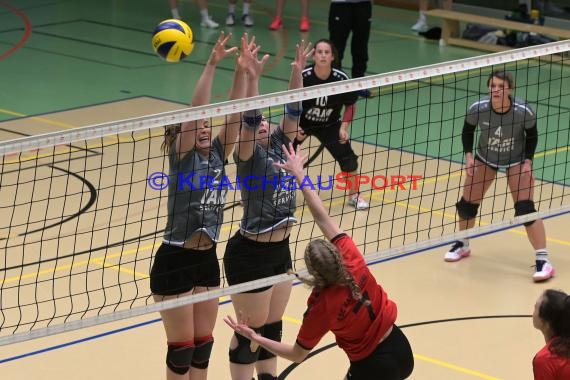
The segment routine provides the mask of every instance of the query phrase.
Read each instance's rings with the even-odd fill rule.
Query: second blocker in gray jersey
[[[237,172],[241,186],[241,193],[244,211],[240,226],[242,230],[248,233],[255,234],[270,232],[290,221],[296,222],[294,215],[296,204],[295,178],[289,175],[285,171],[275,167],[272,163],[283,161],[284,154],[281,148],[283,144],[289,144],[290,140],[283,132],[279,126],[271,135],[270,149],[266,150],[260,144],[256,144],[253,156],[245,161],[240,161],[236,152],[234,152],[234,157],[237,163]]]

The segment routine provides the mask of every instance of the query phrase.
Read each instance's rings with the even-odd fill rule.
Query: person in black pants
[[[352,31],[351,50],[353,64],[351,74],[352,78],[364,77],[367,68],[368,56],[368,45],[371,27],[372,11],[372,2],[369,0],[331,0],[328,22],[329,37],[338,51],[338,56],[336,62],[336,68],[342,69],[342,61],[349,35]],[[363,90],[359,94],[366,97],[370,96],[369,90]]]

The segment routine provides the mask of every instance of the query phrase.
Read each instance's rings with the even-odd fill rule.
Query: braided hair
[[[369,304],[370,300],[363,300],[361,290],[354,278],[347,270],[343,263],[341,256],[337,248],[333,244],[326,240],[322,239],[317,239],[310,242],[306,247],[304,257],[307,269],[311,277],[307,278],[301,276],[297,276],[300,281],[312,287],[318,291],[333,285],[344,286],[348,287],[354,299]]]
[[[539,307],[538,314],[539,318],[548,324],[553,334],[553,338],[550,349],[556,355],[570,359],[570,296],[562,291],[551,289],[547,289],[543,295],[543,300]]]

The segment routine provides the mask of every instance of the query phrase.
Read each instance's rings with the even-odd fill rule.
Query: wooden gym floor
[[[181,1],[182,16],[189,21],[196,35],[196,51],[181,65],[168,65],[158,60],[150,50],[150,32],[156,21],[170,17],[166,1],[100,1],[95,4],[77,1],[20,0],[11,4],[0,3],[0,62],[3,74],[0,90],[0,139],[4,140],[171,110],[184,107],[218,32],[199,28],[194,2]],[[535,300],[544,289],[551,287],[570,290],[567,228],[570,215],[545,220],[549,247],[558,275],[546,284],[533,284],[531,280],[533,253],[522,228],[518,227],[472,240],[473,257],[454,264],[443,263],[442,257],[447,245],[371,265],[371,269],[399,308],[398,323],[411,341],[416,360],[416,367],[411,379],[532,379],[531,359],[542,344],[542,337],[533,327],[530,317]],[[162,326],[155,314],[12,345],[0,346],[0,379],[114,379],[124,378],[159,379],[164,377],[165,340]],[[449,47],[443,49],[408,32],[415,19],[415,12],[374,6],[374,23],[370,43],[373,48],[368,74],[373,74],[477,55],[481,52]],[[262,92],[281,91],[286,87],[288,68],[295,42],[301,37],[297,28],[298,2],[288,1],[286,11],[286,29],[275,34],[266,30],[273,7],[273,1],[259,0],[254,3],[253,10],[256,26],[251,31],[272,56],[261,85]],[[279,360],[279,374],[285,379],[342,378],[349,364],[329,334],[321,343],[317,353],[299,366]],[[227,314],[233,314],[233,307],[223,300],[215,333],[216,342],[210,365],[210,379],[229,379],[227,350],[231,332],[220,319]],[[308,289],[295,285],[284,319],[284,341],[293,342],[304,311]],[[343,226],[358,241],[364,241],[364,235],[378,232],[353,227],[367,225],[373,229],[378,215],[352,211],[344,214]],[[326,36],[326,14],[328,0],[311,0],[312,29],[303,38],[314,40]],[[227,97],[225,83],[231,77],[231,63],[219,69],[213,100],[223,100]],[[226,1],[209,1],[209,7],[216,20],[224,21]],[[369,192],[375,210],[391,199],[391,192]],[[366,153],[378,149],[370,144],[355,143],[355,149]],[[446,209],[440,217],[449,224],[454,218],[453,209]],[[306,240],[306,232],[298,228],[293,231],[293,240]],[[403,213],[406,208],[422,207],[411,203],[391,206]],[[331,212],[341,213],[342,203],[332,203]],[[327,163],[319,169],[331,174],[335,169]],[[137,218],[142,210],[129,210],[129,218]],[[450,162],[447,171],[461,169],[458,163]],[[100,202],[112,201],[106,194],[99,194]],[[244,30],[239,24],[232,31],[239,36]],[[234,231],[235,225],[222,232],[226,237]],[[152,248],[138,254],[150,258]],[[300,210],[304,220],[311,217],[308,211]],[[297,256],[302,255],[302,247],[296,247]],[[500,179],[497,186],[505,186],[504,179]],[[560,185],[547,185],[562,191]],[[8,252],[0,252],[6,261]]]

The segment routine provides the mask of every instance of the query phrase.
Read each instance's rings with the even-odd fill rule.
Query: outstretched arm
[[[233,83],[230,92],[230,99],[233,100],[244,98],[247,96],[248,86],[248,70],[255,58],[255,37],[252,37],[250,42],[247,32],[240,38],[240,53],[236,58],[236,68],[234,74]],[[237,138],[239,134],[241,113],[234,113],[227,116],[226,120],[219,133],[220,140],[224,147],[225,158],[228,158],[233,150]]]
[[[311,350],[306,350],[297,344],[291,345],[266,338],[258,334],[246,324],[241,322],[236,321],[229,315],[224,318],[225,323],[241,335],[256,343],[274,354],[294,362],[300,363],[307,357]]]
[[[301,188],[303,194],[315,221],[327,239],[330,240],[342,232],[340,228],[336,223],[329,215],[317,193],[314,188],[306,184],[301,185],[304,178],[303,164],[307,156],[301,156],[299,146],[296,152],[291,143],[288,147],[283,144],[283,150],[287,160],[283,163],[274,163],[275,166],[284,169],[295,177],[297,182]]]
[[[297,44],[296,49],[296,55],[294,60],[291,64],[291,73],[288,90],[302,88],[303,84],[302,72],[306,65],[308,58],[312,56],[314,50],[311,43],[305,44],[305,40],[301,40],[300,44]],[[302,111],[301,102],[290,103],[285,105],[285,114],[282,125],[284,134],[291,140],[295,138],[297,134],[300,116]]]
[[[199,106],[208,104],[210,101],[212,88],[216,66],[224,58],[235,53],[238,47],[226,49],[225,45],[231,37],[231,33],[226,36],[222,30],[200,77],[195,87],[191,103],[191,106]],[[177,151],[181,156],[194,148],[196,137],[196,133],[198,126],[202,121],[198,120],[189,122],[182,123],[181,130],[177,137]]]
[[[255,144],[256,133],[259,127],[261,120],[261,110],[250,110],[243,113],[244,122],[242,125],[238,146],[238,155],[240,160],[247,160],[253,155]],[[247,98],[259,95],[259,79],[263,71],[265,64],[270,56],[266,54],[259,60],[258,55],[261,46],[255,44],[255,37],[253,37],[250,44],[250,51],[251,59],[248,60],[248,65],[247,70],[248,74],[247,85]]]

